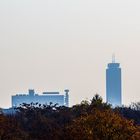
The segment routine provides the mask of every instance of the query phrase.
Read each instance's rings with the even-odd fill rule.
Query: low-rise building
[[[30,89],[28,93],[20,94],[19,94],[12,96],[12,107],[18,107],[24,103],[28,104],[33,103],[37,103],[42,105],[45,104],[49,105],[50,103],[57,104],[59,105],[57,106],[67,106],[68,108],[69,104],[69,90],[65,90],[65,94],[61,94],[58,92],[44,92],[41,94],[39,94],[35,93],[35,91],[31,89]]]

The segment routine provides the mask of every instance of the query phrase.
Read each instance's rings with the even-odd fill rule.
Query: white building
[[[50,103],[57,104],[60,106],[67,106],[68,108],[69,104],[69,90],[65,90],[65,94],[59,94],[59,92],[44,92],[40,95],[34,92],[34,90],[29,90],[29,92],[27,92],[29,93],[19,94],[12,96],[12,107],[18,107],[24,103],[30,104],[31,103],[38,103],[44,105],[42,104],[46,104],[49,105]]]

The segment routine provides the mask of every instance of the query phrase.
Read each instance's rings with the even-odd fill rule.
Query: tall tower
[[[108,64],[108,68],[106,70],[106,94],[107,102],[113,105],[113,107],[117,106],[121,106],[122,104],[122,95],[121,91],[122,93],[121,84],[121,71],[120,64],[115,62],[115,55],[113,55],[112,59],[112,63],[110,63]]]

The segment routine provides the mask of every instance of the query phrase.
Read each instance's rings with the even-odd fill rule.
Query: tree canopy
[[[139,140],[140,136],[140,129],[139,125],[140,119],[140,111],[138,108],[139,104],[132,107],[128,107],[111,108],[111,105],[104,103],[102,99],[99,95],[95,95],[91,101],[83,101],[79,104],[73,106],[69,108],[64,106],[58,106],[57,104],[53,105],[52,103],[48,105],[41,105],[37,103],[35,105],[34,103],[28,104],[24,104],[20,107],[16,108],[17,113],[13,115],[7,115],[0,113],[0,140]]]

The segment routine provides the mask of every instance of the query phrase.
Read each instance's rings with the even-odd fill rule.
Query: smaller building
[[[43,92],[41,95],[36,93],[35,92],[33,89],[30,89],[28,93],[20,94],[19,94],[12,96],[12,107],[18,107],[24,103],[30,104],[31,103],[38,103],[42,105],[45,104],[49,105],[50,103],[57,104],[60,106],[67,106],[68,108],[69,104],[69,90],[65,90],[65,93],[63,94],[59,94],[59,92]]]
[[[9,108],[7,109],[2,109],[2,112],[0,114],[3,113],[5,115],[15,115],[17,110],[14,108]]]

